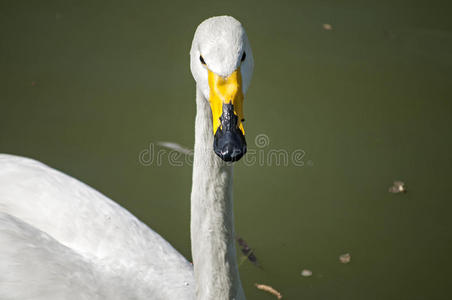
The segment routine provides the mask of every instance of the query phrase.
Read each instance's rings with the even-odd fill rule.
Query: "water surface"
[[[266,283],[281,291],[285,299],[411,299],[450,299],[452,228],[451,180],[452,76],[452,38],[451,5],[444,1],[384,1],[175,1],[154,3],[150,1],[1,1],[0,6],[0,151],[36,158],[89,184],[124,206],[172,243],[182,253],[190,259],[189,220],[191,166],[172,167],[165,159],[160,166],[139,164],[138,154],[156,141],[169,141],[192,147],[194,138],[195,88],[189,69],[189,50],[195,27],[206,17],[229,13],[243,22],[253,47],[256,66],[253,81],[245,102],[246,131],[249,147],[266,155],[272,150],[303,151],[302,166],[238,162],[235,172],[235,212],[237,233],[254,249],[262,270],[245,261],[239,268],[248,300],[275,298],[256,289],[254,283]],[[387,190],[394,180],[405,181],[409,193],[394,195]],[[351,263],[341,265],[338,256],[345,253],[351,253]],[[255,137],[264,135],[268,143],[260,148],[254,144]],[[307,279],[299,275],[303,269],[310,269],[314,274]]]

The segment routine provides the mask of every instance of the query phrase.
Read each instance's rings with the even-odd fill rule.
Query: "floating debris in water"
[[[178,144],[173,142],[166,142],[160,141],[162,142],[157,142],[158,145],[169,149],[180,153],[186,155],[193,156],[194,151]]]
[[[330,30],[328,31],[333,30],[333,28],[331,24],[323,24],[323,29],[326,30]]]
[[[405,188],[405,183],[401,181],[394,181],[392,186],[389,188],[389,192],[395,194],[402,193],[406,193],[407,191],[406,186]]]
[[[258,264],[257,258],[254,253],[253,249],[251,249],[248,245],[245,240],[240,237],[237,237],[237,241],[243,254],[255,265],[259,267],[260,267],[259,262]]]
[[[346,253],[339,256],[339,258],[340,262],[344,264],[346,264],[350,263],[351,259],[351,257],[350,253]]]
[[[306,277],[311,277],[313,273],[312,272],[311,270],[307,269],[303,269],[301,273],[301,276]]]
[[[276,296],[278,300],[279,299],[282,299],[282,297],[281,293],[276,290],[272,287],[264,284],[259,284],[255,283],[256,288],[259,288],[257,289],[262,290],[272,294]]]
[[[38,84],[34,81],[32,81],[31,84],[32,87],[36,86]]]

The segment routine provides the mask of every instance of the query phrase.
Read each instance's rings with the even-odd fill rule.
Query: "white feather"
[[[178,152],[182,154],[192,156],[193,154],[193,150],[192,150],[173,142],[157,142],[157,144],[168,149]]]

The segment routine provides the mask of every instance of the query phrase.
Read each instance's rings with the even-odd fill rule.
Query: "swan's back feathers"
[[[126,282],[126,276],[146,288],[146,292],[153,292],[146,298],[159,299],[194,299],[194,287],[192,266],[167,242],[126,210],[97,191],[75,179],[34,160],[10,155],[0,154],[0,212],[4,212],[0,226],[2,237],[1,245],[9,245],[0,248],[2,260],[13,253],[4,248],[14,248],[8,244],[15,243],[17,247],[23,247],[23,253],[33,252],[35,256],[44,258],[51,255],[56,256],[53,252],[64,253],[62,259],[69,255],[73,261],[69,271],[73,268],[80,271],[80,276],[88,278],[110,274],[121,274],[121,282]],[[26,239],[37,232],[42,233],[52,241],[47,248],[45,239],[30,240],[37,246],[26,248]],[[44,268],[49,265],[58,265],[57,258],[49,257],[49,264],[39,264],[38,268]],[[16,228],[17,235],[6,234],[9,225]],[[0,273],[8,272],[4,265],[0,265]],[[62,267],[55,270],[57,274],[66,270]],[[96,268],[89,268],[93,263],[97,263]],[[10,243],[4,244],[5,239],[11,239]],[[21,258],[16,256],[16,262],[20,263]],[[97,268],[99,264],[103,266],[101,271]],[[4,292],[0,285],[0,296]],[[99,299],[104,299],[101,292]],[[99,284],[93,279],[92,283]],[[28,285],[24,282],[24,288]]]
[[[86,262],[84,258],[65,247],[46,234],[14,217],[4,213],[0,213],[0,243],[2,247],[0,251],[0,295],[2,299],[34,299],[38,300],[51,299],[101,299],[102,292],[99,277],[93,269],[91,264]]]

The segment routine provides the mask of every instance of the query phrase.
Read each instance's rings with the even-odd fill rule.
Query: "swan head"
[[[212,114],[212,124],[214,139],[213,149],[218,156],[225,161],[237,161],[247,152],[244,127],[243,100],[251,80],[254,64],[251,47],[244,29],[240,22],[229,16],[219,16],[210,18],[202,22],[198,27],[195,33],[190,53],[191,62],[190,67],[198,89],[210,103]]]

